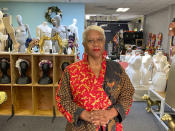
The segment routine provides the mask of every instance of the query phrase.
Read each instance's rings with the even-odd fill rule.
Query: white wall
[[[155,12],[147,15],[145,15],[144,29],[145,41],[146,43],[144,44],[147,44],[148,36],[149,33],[153,33],[157,35],[160,32],[164,33],[163,34],[162,48],[164,49],[167,54],[169,51],[169,40],[168,31],[168,27],[170,23],[173,19],[174,17],[175,19],[175,5],[172,5],[168,7]],[[158,42],[158,39],[157,40]]]

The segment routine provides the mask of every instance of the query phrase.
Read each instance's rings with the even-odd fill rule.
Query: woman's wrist
[[[118,112],[115,108],[111,108],[109,111],[109,115],[111,118],[112,120],[113,118],[118,116]]]

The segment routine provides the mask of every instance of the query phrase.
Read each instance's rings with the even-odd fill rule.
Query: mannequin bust
[[[43,22],[41,25],[37,26],[36,31],[36,36],[38,40],[39,38],[39,41],[42,37],[46,36],[50,38],[51,36],[51,31],[52,29],[48,26],[47,22]],[[49,50],[52,49],[52,44],[51,40],[45,40],[44,43],[44,52],[49,53]]]
[[[66,67],[70,65],[69,62],[63,62],[61,66],[61,70],[64,71]]]
[[[151,80],[151,70],[150,72],[149,68],[152,62],[152,56],[148,54],[150,53],[146,52],[145,53],[144,57],[143,55],[142,58],[141,73],[141,80],[140,84],[143,85],[148,85],[149,83],[150,78]]]
[[[0,83],[3,84],[7,84],[11,82],[11,80],[8,74],[7,73],[8,69],[10,68],[10,64],[9,64],[8,60],[3,58],[1,61],[0,66],[1,71],[2,73],[2,77],[0,79]]]
[[[169,64],[167,60],[166,56],[164,56],[162,51],[161,50],[157,52],[156,55],[153,56],[153,64],[154,68],[153,72],[154,72],[152,81],[154,86],[154,88],[155,90],[160,92],[164,92],[166,85],[167,76],[169,71]]]
[[[51,35],[53,38],[56,34],[57,32],[58,34],[61,38],[63,40],[67,39],[67,28],[64,26],[60,25],[61,17],[58,15],[56,15],[53,19],[52,21],[54,26],[52,29],[51,34]],[[51,52],[56,53],[60,50],[58,49],[60,49],[57,42],[59,41],[53,40],[52,41],[52,49],[53,51]]]
[[[5,47],[5,44],[8,37],[8,36],[4,34],[6,34],[5,27],[3,21],[2,17],[3,19],[3,14],[0,10],[0,51],[4,51]]]
[[[19,67],[20,76],[17,80],[16,83],[19,84],[27,84],[31,83],[31,80],[26,74],[28,68],[28,64],[30,64],[26,61],[21,61],[19,64],[20,69]]]
[[[126,72],[128,75],[131,81],[134,86],[140,85],[141,75],[140,71],[142,59],[140,55],[133,57],[129,60],[128,65],[127,69],[126,67]]]
[[[19,48],[19,52],[25,52],[26,47],[25,46],[25,45],[27,38],[31,38],[30,29],[29,31],[29,26],[27,24],[23,24],[22,21],[22,16],[21,15],[17,15],[16,18],[17,22],[19,26],[17,28],[16,26],[15,33],[15,37],[17,41],[20,45]]]
[[[39,64],[41,69],[42,69],[43,74],[41,78],[39,79],[38,83],[41,84],[51,84],[52,83],[52,79],[53,78],[49,77],[49,72],[51,68],[51,64],[48,63],[48,62],[44,62]]]

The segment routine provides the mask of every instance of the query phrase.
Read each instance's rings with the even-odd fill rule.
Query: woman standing
[[[112,61],[106,60],[105,47],[105,39],[104,30],[100,27],[95,25],[91,25],[85,30],[83,34],[83,45],[85,49],[84,58],[80,61],[72,64],[68,66],[65,70],[56,93],[56,98],[58,110],[64,114],[68,121],[65,131],[70,131],[122,131],[122,125],[121,123],[124,119],[129,110],[130,105],[131,106],[134,89],[129,79],[124,70],[118,63]]]

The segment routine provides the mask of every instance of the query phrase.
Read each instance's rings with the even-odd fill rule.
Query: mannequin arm
[[[31,35],[30,30],[28,25],[26,23],[25,28],[26,26],[26,30],[28,34],[28,38],[31,38]]]

